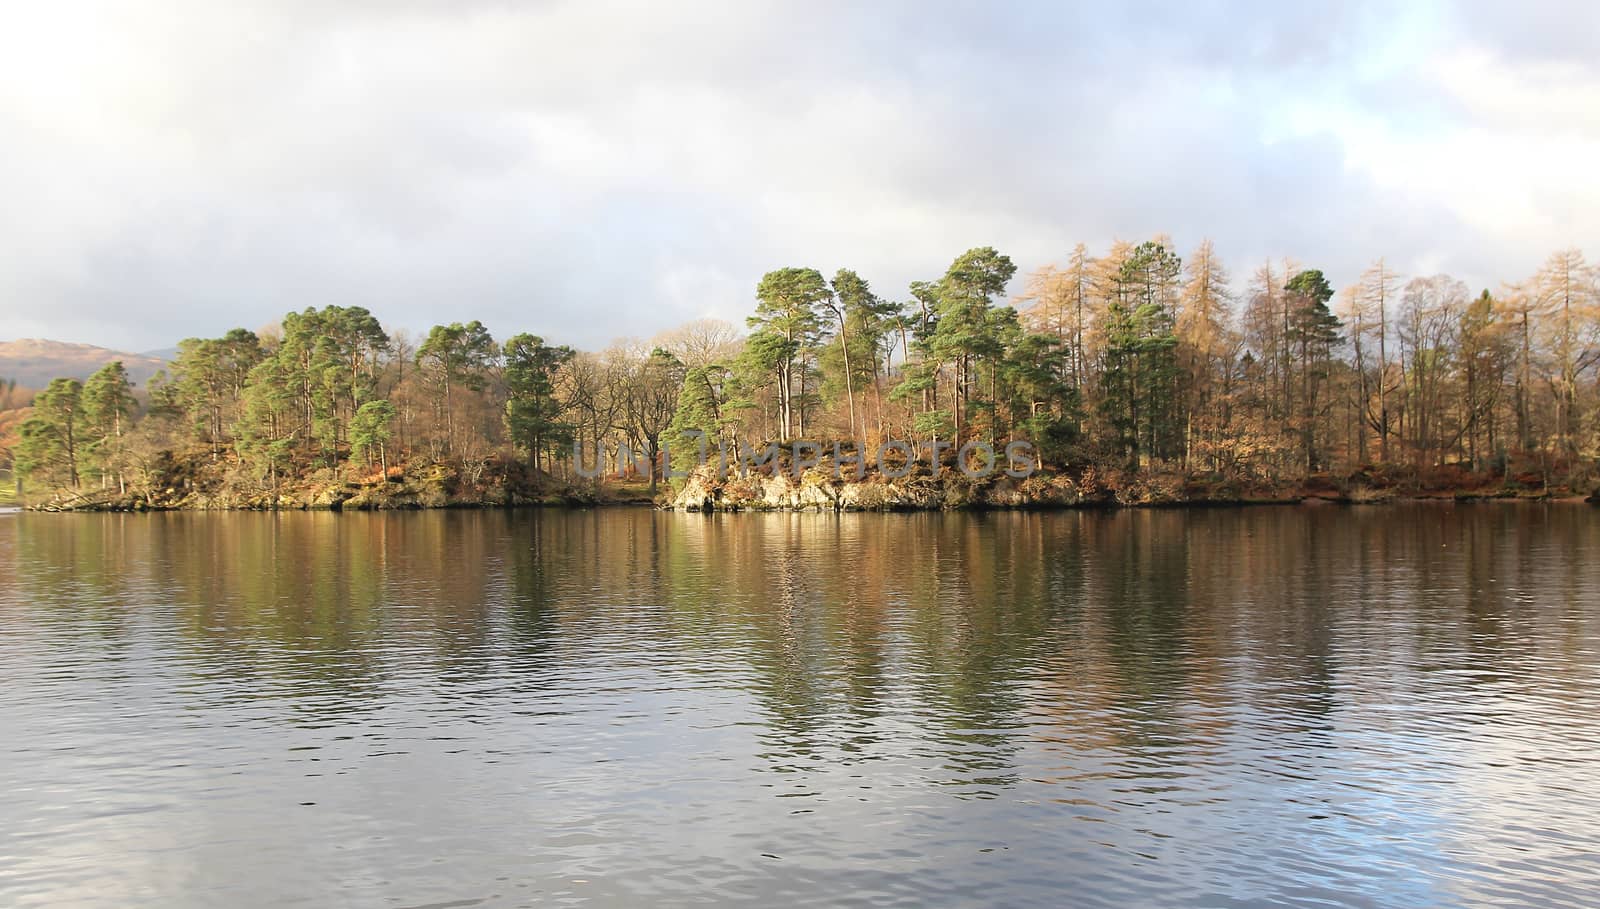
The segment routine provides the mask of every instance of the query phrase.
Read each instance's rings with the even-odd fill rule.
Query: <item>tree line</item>
[[[1600,447],[1600,296],[1596,271],[1576,248],[1555,253],[1528,279],[1475,293],[1448,275],[1401,277],[1382,259],[1337,292],[1323,272],[1287,261],[1263,263],[1238,287],[1208,241],[1182,259],[1167,237],[1090,254],[1084,245],[1025,276],[1022,294],[1007,298],[1018,268],[990,246],[966,251],[935,279],[911,282],[903,299],[886,298],[856,271],[786,266],[761,277],[745,329],[700,319],[652,339],[585,353],[524,332],[499,341],[478,321],[435,326],[422,338],[387,329],[364,307],[325,306],[288,313],[271,329],[184,340],[168,370],[137,391],[118,362],[85,380],[57,379],[35,396],[14,451],[19,473],[55,487],[143,488],[171,474],[175,460],[202,455],[264,490],[322,471],[363,476],[419,464],[444,464],[474,482],[493,464],[514,461],[561,482],[580,482],[577,466],[656,485],[668,466],[663,448],[692,451],[691,437],[735,453],[776,441],[839,439],[870,446],[887,440],[1033,442],[1046,465],[1226,475],[1278,482],[1378,463],[1508,472],[1518,459],[1546,473],[1589,470]]]

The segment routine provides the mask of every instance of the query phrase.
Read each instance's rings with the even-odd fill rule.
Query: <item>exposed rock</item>
[[[714,510],[718,491],[711,486],[710,475],[698,471],[686,480],[683,488],[675,498],[673,507],[688,511],[699,511],[708,512]]]
[[[697,511],[781,510],[786,511],[893,511],[968,508],[1020,508],[1080,505],[1085,502],[1070,479],[1064,476],[1018,480],[1003,475],[973,479],[951,470],[938,480],[926,473],[892,478],[871,474],[860,480],[837,477],[825,470],[813,468],[796,480],[789,471],[719,477],[714,466],[701,468],[686,479],[667,507],[674,510]]]
[[[229,452],[216,456],[207,448],[169,455],[148,489],[127,491],[88,489],[78,491],[58,490],[27,504],[34,509],[47,510],[360,510],[598,504],[603,494],[591,486],[573,487],[513,459],[493,461],[469,471],[452,462],[421,461],[392,467],[384,474],[355,465],[314,470],[302,477],[279,477],[270,481]],[[643,493],[631,490],[605,501],[638,502]]]
[[[330,487],[322,490],[311,500],[311,507],[321,509],[340,510],[345,502],[353,495],[342,487]]]
[[[510,457],[472,464],[422,459],[392,466],[385,472],[353,464],[317,469],[298,477],[264,477],[229,451],[214,455],[208,448],[164,455],[158,468],[139,488],[52,490],[23,503],[39,510],[369,510],[620,504],[652,504],[684,511],[882,511],[1191,505],[1302,502],[1308,498],[1346,504],[1416,498],[1578,498],[1572,487],[1507,481],[1500,475],[1468,475],[1457,470],[1423,477],[1394,466],[1368,467],[1347,475],[1278,480],[1211,473],[1184,473],[1086,465],[1067,470],[1045,470],[1023,479],[999,474],[972,478],[947,465],[936,478],[923,463],[909,476],[891,478],[873,469],[860,479],[816,466],[796,479],[780,462],[775,471],[720,476],[712,464],[656,494],[639,482],[571,485]],[[1585,500],[1600,505],[1600,488]]]

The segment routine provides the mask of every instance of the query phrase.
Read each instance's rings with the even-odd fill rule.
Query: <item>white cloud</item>
[[[362,303],[398,327],[480,317],[499,334],[527,330],[588,347],[709,313],[738,322],[761,271],[789,264],[855,268],[892,296],[973,245],[995,244],[1027,270],[1085,240],[1094,247],[1169,231],[1184,249],[1210,235],[1241,273],[1266,256],[1293,255],[1343,281],[1380,253],[1407,268],[1451,267],[1475,283],[1522,276],[1551,249],[1593,237],[1596,74],[1572,48],[1583,28],[1564,28],[1542,55],[1539,33],[1475,27],[1497,8],[1327,7],[1244,6],[1224,16],[1178,4],[1156,14],[1020,3],[1001,9],[952,4],[843,5],[591,3],[172,3],[68,2],[19,6],[0,35],[0,132],[8,162],[0,171],[0,336],[27,333],[138,348],[265,322],[302,305]]]

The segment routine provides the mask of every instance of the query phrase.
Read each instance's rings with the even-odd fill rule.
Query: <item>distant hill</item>
[[[12,341],[0,341],[0,379],[15,379],[19,385],[42,389],[54,378],[86,378],[106,363],[121,359],[135,385],[142,386],[159,370],[165,367],[167,359],[143,354],[123,352],[95,346],[38,339],[23,339]]]

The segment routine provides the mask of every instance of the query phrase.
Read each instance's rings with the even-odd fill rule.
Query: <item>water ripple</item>
[[[1578,507],[1413,508],[912,516],[681,516],[640,511],[373,515],[13,515],[0,528],[0,903],[10,906],[385,905],[403,907],[748,903],[845,906],[1316,906],[1587,905],[1600,897],[1600,564],[1600,512]]]

